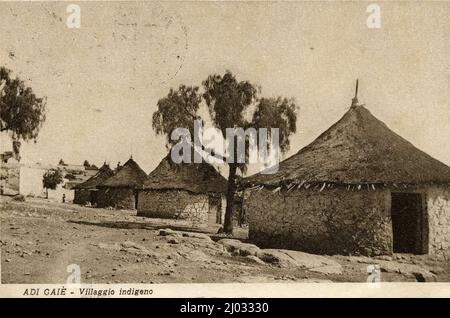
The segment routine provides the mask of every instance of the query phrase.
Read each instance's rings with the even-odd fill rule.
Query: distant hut
[[[74,197],[73,203],[80,204],[84,205],[88,203],[95,205],[97,204],[97,198],[98,190],[97,186],[99,185],[115,174],[106,163],[100,168],[96,174],[84,182],[78,184],[72,188],[75,192]]]
[[[138,208],[138,216],[162,218],[185,219],[195,221],[199,223],[206,223],[210,217],[214,222],[221,214],[223,194],[226,190],[227,181],[221,174],[216,171],[214,167],[205,162],[199,163],[184,163],[176,164],[171,159],[169,153],[150,174],[139,193]]]
[[[136,209],[138,200],[137,190],[140,188],[147,177],[147,175],[131,157],[125,164],[118,169],[114,176],[111,177],[97,186],[98,190],[99,188],[97,199],[97,207],[109,207],[129,209]]]
[[[356,95],[353,105],[341,119],[310,144],[291,157],[280,163],[278,172],[274,174],[258,174],[245,179],[250,194],[244,203],[248,218],[250,239],[261,246],[294,249],[321,254],[359,254],[370,255],[391,254],[396,252],[422,254],[428,253],[435,254],[450,252],[450,168],[417,148],[392,131],[365,108],[356,104]]]

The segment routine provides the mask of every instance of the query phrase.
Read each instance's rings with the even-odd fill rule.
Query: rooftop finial
[[[352,105],[350,106],[358,106],[358,101],[357,97],[358,91],[358,79],[356,79],[356,83],[355,94],[354,98],[352,100]]]

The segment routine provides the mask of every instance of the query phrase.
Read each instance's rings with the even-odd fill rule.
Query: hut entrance
[[[138,201],[139,193],[138,191],[134,191],[134,208],[137,209],[138,207]]]
[[[422,198],[421,194],[415,193],[391,193],[391,212],[393,235],[393,249],[394,253],[404,253],[423,254],[424,252],[423,244],[424,238],[424,224]]]
[[[97,202],[97,198],[98,192],[96,191],[90,191],[90,201],[92,205],[96,204]]]

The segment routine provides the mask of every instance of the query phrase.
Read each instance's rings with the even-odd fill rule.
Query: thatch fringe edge
[[[378,189],[385,188],[404,189],[431,186],[450,186],[450,183],[425,183],[421,184],[409,183],[400,183],[402,184],[394,183],[391,184],[387,183],[345,183],[323,182],[309,182],[305,180],[299,183],[295,182],[278,184],[274,185],[269,184],[249,185],[240,185],[240,190],[244,190],[248,192],[259,191],[265,188],[275,193],[284,191],[289,192],[294,190],[309,189],[311,188],[320,192],[337,187],[343,188],[349,191],[375,191]]]

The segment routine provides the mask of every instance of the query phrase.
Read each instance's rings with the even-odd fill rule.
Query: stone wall
[[[158,218],[181,219],[185,219],[200,223],[207,223],[210,211],[209,200],[209,196],[206,194],[195,194],[182,190],[168,190],[164,191],[146,190],[139,192],[138,203],[138,216],[142,216]],[[211,212],[215,213],[216,207]]]
[[[249,197],[244,201],[249,227],[249,237],[251,241],[263,247],[294,249],[319,254],[356,254],[371,255],[392,254],[392,226],[390,222],[390,211],[389,200],[390,194],[388,190],[360,190],[348,191],[344,188],[327,188],[322,191],[311,189],[305,189],[273,193],[269,190],[253,191]]]
[[[210,217],[209,215],[211,222],[209,223],[216,223],[220,224],[221,223],[221,219],[222,213],[221,214],[222,208],[222,197],[224,196],[219,195],[211,196],[213,195],[209,196],[209,203]]]
[[[20,168],[19,164],[14,164],[0,162],[0,194],[10,195],[14,195],[19,194],[20,174]]]
[[[427,195],[428,225],[429,229],[428,238],[429,242],[428,247],[428,252],[431,254],[450,254],[450,187],[433,187],[428,190]]]
[[[74,192],[74,196],[73,203],[78,204],[84,205],[90,202],[90,191],[86,189],[75,189]]]
[[[135,209],[135,198],[133,189],[125,188],[100,188],[98,192],[97,199],[97,207],[103,208],[108,207],[112,207],[120,209]]]
[[[245,217],[245,212],[242,218],[241,217],[241,213],[243,212],[243,208],[242,201],[234,200],[233,205],[232,212],[232,216],[233,224],[238,225],[239,225],[239,219],[243,220],[244,222],[242,223],[247,223]],[[220,203],[218,206],[216,214],[216,223],[220,224],[224,224],[225,220],[226,209],[227,203],[225,194],[220,197]]]

